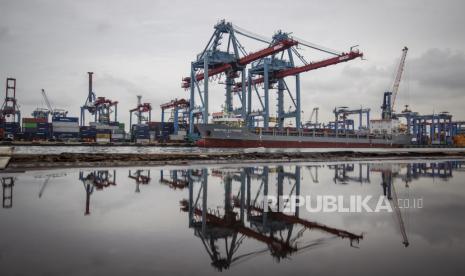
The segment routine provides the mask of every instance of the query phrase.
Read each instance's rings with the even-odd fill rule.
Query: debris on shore
[[[44,168],[77,167],[98,166],[102,167],[107,166],[144,166],[177,165],[186,164],[190,165],[197,164],[253,163],[275,162],[338,161],[363,160],[404,159],[416,158],[430,159],[433,158],[465,158],[465,151],[443,152],[434,151],[428,152],[416,152],[412,151],[398,152],[368,152],[346,151],[338,151],[334,152],[278,152],[274,153],[266,152],[239,152],[235,153],[231,152],[205,153],[161,153],[151,154],[129,153],[72,153],[50,154],[12,154],[8,169]]]

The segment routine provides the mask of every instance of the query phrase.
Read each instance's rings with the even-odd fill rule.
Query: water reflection
[[[79,171],[79,179],[82,183],[84,187],[86,193],[85,210],[85,215],[90,215],[90,198],[94,191],[94,187],[97,191],[101,191],[107,188],[112,186],[116,186],[116,170],[111,171],[109,170],[96,170],[91,172]]]
[[[397,206],[400,199],[413,183],[423,178],[449,181],[457,171],[465,171],[464,161],[394,162],[355,162],[272,165],[195,167],[151,168],[135,168],[127,169],[80,169],[70,172],[52,172],[33,177],[39,182],[39,191],[34,190],[34,198],[43,202],[52,199],[53,194],[44,195],[52,179],[71,179],[74,184],[83,185],[85,194],[84,215],[89,216],[94,209],[94,215],[83,220],[90,221],[98,216],[97,208],[110,208],[105,205],[95,204],[105,199],[95,196],[94,191],[105,194],[126,187],[125,193],[136,197],[117,202],[111,207],[125,208],[128,201],[165,196],[164,191],[175,197],[176,202],[180,202],[181,214],[168,209],[169,214],[181,218],[181,228],[189,234],[189,238],[195,237],[196,250],[202,249],[209,258],[208,262],[218,271],[228,270],[233,266],[255,258],[266,257],[278,262],[312,251],[318,252],[330,246],[339,246],[338,250],[357,250],[366,246],[372,236],[364,235],[366,229],[373,230],[368,225],[357,227],[352,223],[346,223],[307,213],[298,206],[293,212],[284,211],[291,202],[279,200],[272,207],[275,212],[266,212],[263,201],[267,196],[304,196],[318,189],[354,191],[356,187],[363,187],[365,192],[374,196],[385,195],[393,207],[393,221],[386,221],[391,217],[382,217],[384,222],[396,229],[394,244],[399,248],[408,247],[409,251],[416,242],[410,235],[406,218],[408,210]],[[30,181],[21,174],[2,174],[0,178],[2,183],[2,207],[9,210],[13,208],[14,186],[17,194],[22,183]],[[80,212],[83,202],[81,185],[75,187],[80,189],[75,195],[80,205],[74,209]],[[145,208],[140,214],[150,216],[157,211]],[[160,227],[173,222],[171,217],[167,222],[161,221]],[[17,199],[15,208],[26,203]],[[109,196],[104,200],[115,200]]]
[[[136,188],[135,192],[138,193],[140,193],[140,185],[147,185],[150,183],[151,179],[150,174],[150,170],[146,169],[146,170],[139,169],[134,171],[129,170],[128,176],[129,178],[134,180],[136,184]]]
[[[6,176],[1,178],[2,186],[3,189],[2,194],[2,207],[5,208],[12,208],[13,206],[13,189],[15,181],[16,178],[12,176]]]
[[[283,165],[272,168],[266,166],[261,168],[212,169],[210,174],[214,177],[220,177],[224,186],[224,206],[213,209],[208,207],[208,177],[209,173],[207,169],[187,171],[189,182],[189,198],[181,201],[182,210],[189,213],[189,227],[194,229],[194,233],[201,241],[212,261],[211,264],[220,271],[229,268],[232,263],[249,259],[258,254],[269,253],[278,261],[291,255],[318,247],[327,241],[323,238],[307,241],[301,241],[304,231],[315,229],[337,237],[350,239],[350,245],[363,239],[362,235],[331,227],[299,217],[299,207],[291,214],[286,214],[281,211],[288,202],[278,202],[276,212],[266,212],[257,200],[261,197],[266,197],[269,193],[270,179],[269,174],[271,170],[277,174],[276,183],[276,196],[283,196],[285,188],[285,181],[289,195],[300,196],[301,179],[300,174],[301,166],[295,166],[294,171],[285,171]],[[245,238],[255,239],[265,245],[266,249],[259,249],[236,256],[235,254]],[[252,185],[254,179],[258,182],[258,188],[252,193]],[[238,182],[239,186],[234,191],[233,182]]]

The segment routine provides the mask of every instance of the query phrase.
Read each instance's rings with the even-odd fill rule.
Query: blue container
[[[54,137],[59,138],[79,138],[79,134],[78,133],[74,133],[58,132],[54,132],[53,135]]]
[[[109,130],[103,129],[103,130],[101,129],[97,129],[96,132],[98,134],[111,134],[111,130]]]
[[[39,128],[50,128],[50,124],[48,123],[36,123],[38,129]]]

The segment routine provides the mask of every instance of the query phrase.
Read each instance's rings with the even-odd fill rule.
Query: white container
[[[52,127],[79,127],[79,124],[76,122],[53,122],[52,125]]]
[[[74,128],[58,127],[53,127],[53,132],[57,132],[70,133],[77,133],[79,132],[79,128]]]
[[[110,138],[96,138],[96,142],[99,143],[110,143]]]
[[[113,134],[111,135],[112,139],[124,139],[125,137],[125,135],[123,134]]]
[[[173,135],[169,135],[169,139],[173,141],[183,141],[185,139],[185,135],[175,135],[171,134]]]
[[[150,139],[136,139],[136,143],[150,143]]]

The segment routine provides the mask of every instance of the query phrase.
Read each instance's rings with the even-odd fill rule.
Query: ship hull
[[[200,147],[213,148],[213,147],[222,148],[255,148],[259,147],[270,148],[383,148],[402,147],[401,145],[381,144],[359,143],[331,142],[322,142],[304,141],[300,142],[290,141],[268,141],[264,140],[260,141],[248,140],[226,139],[214,139],[202,138],[196,142],[196,145]]]
[[[386,148],[401,147],[409,143],[409,137],[404,135],[387,138],[380,137],[356,136],[357,135],[337,137],[329,135],[317,135],[308,133],[297,135],[287,132],[283,133],[254,131],[244,128],[236,128],[220,125],[215,125],[204,125],[198,127],[201,137],[197,142],[198,147],[205,147],[209,148],[213,147],[228,148],[254,148],[258,147],[271,148]]]

